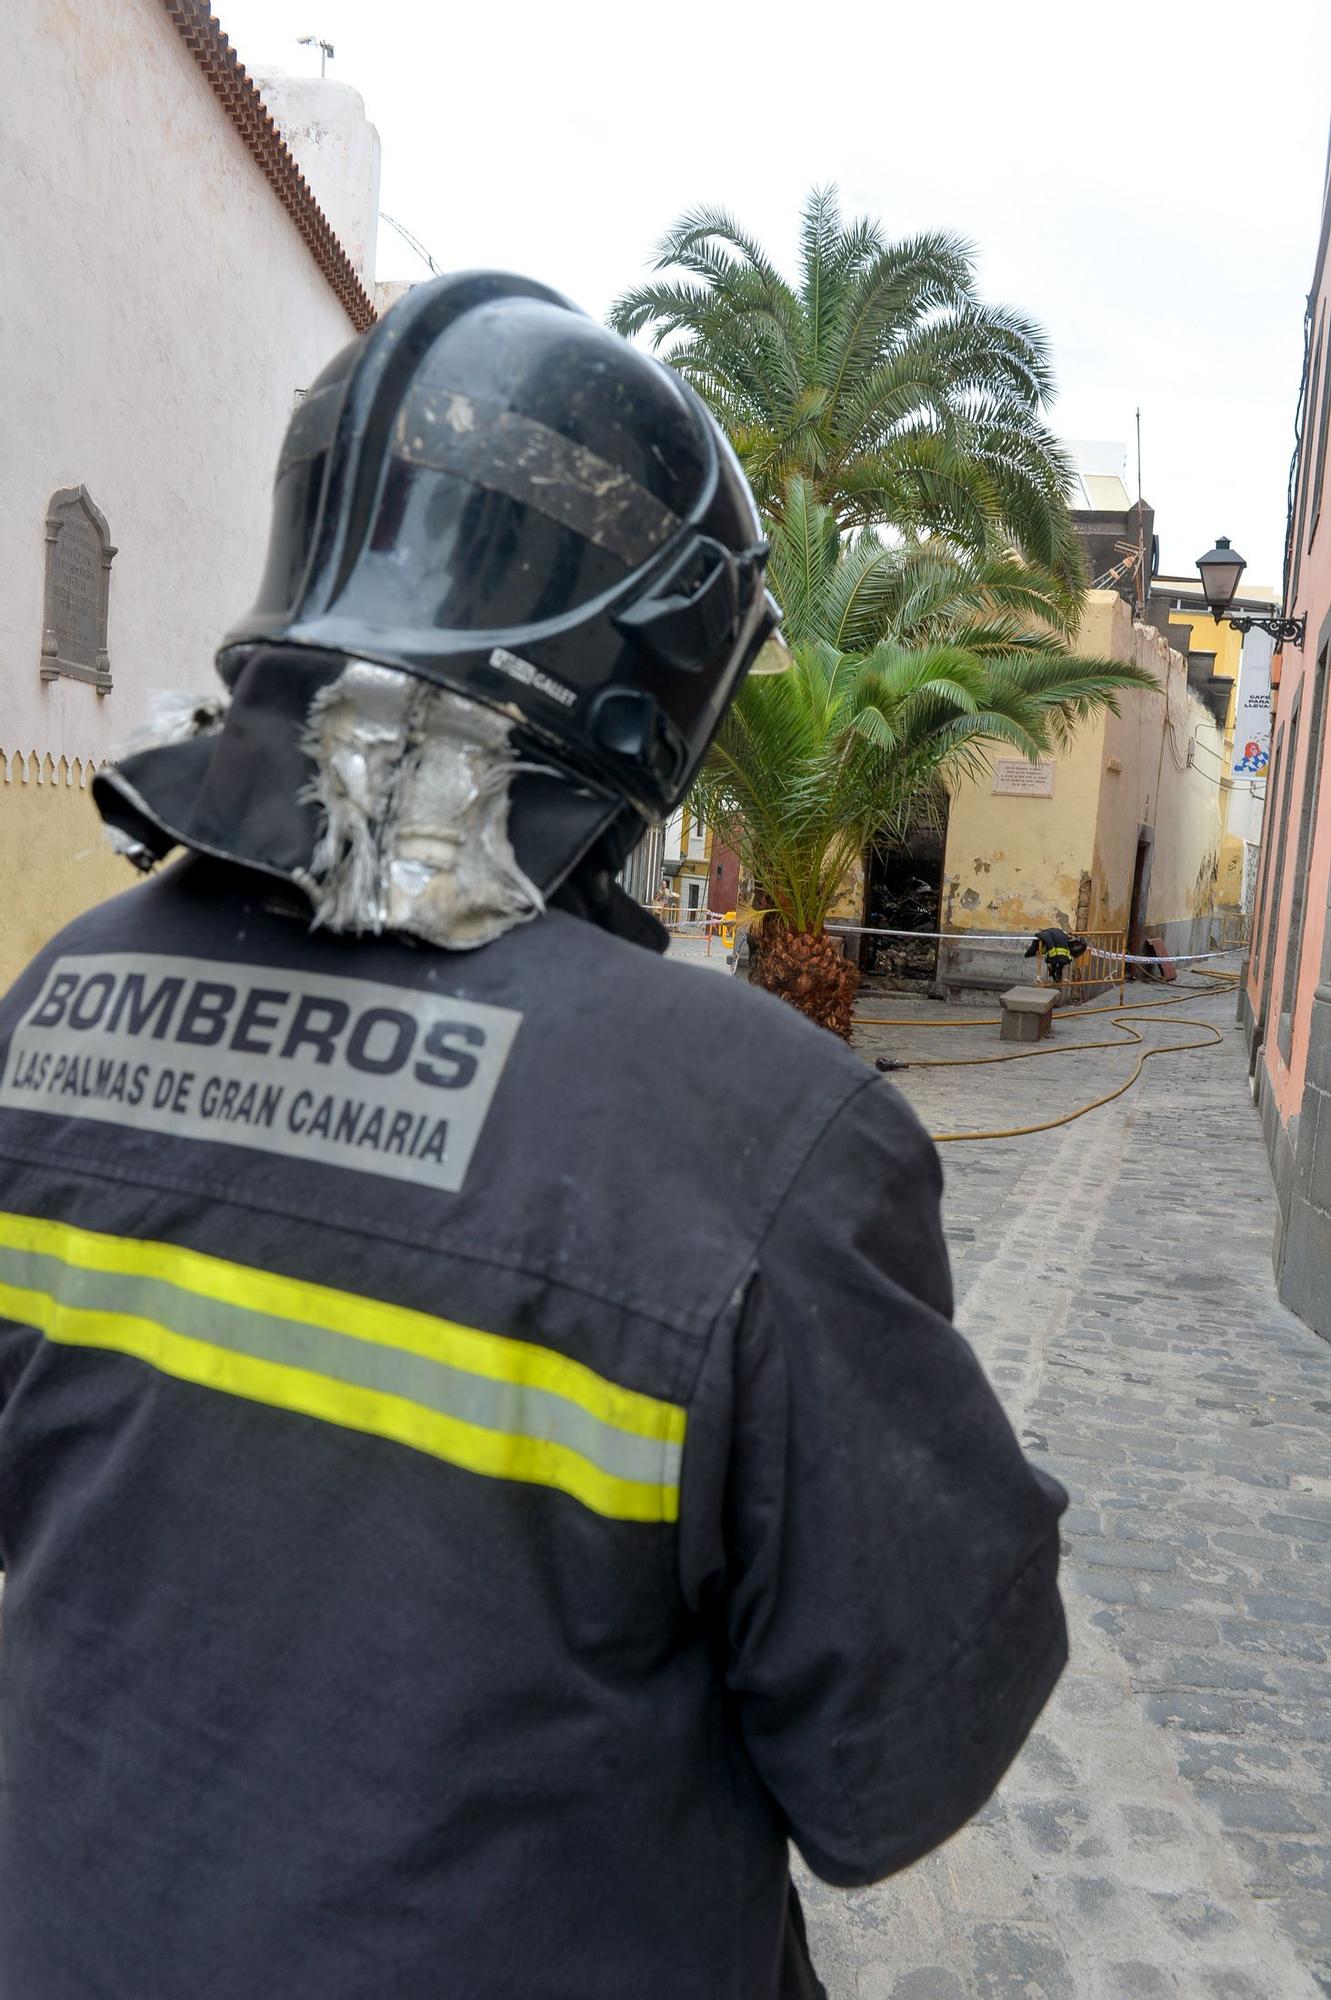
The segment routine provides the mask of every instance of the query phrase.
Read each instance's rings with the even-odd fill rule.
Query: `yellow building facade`
[[[1227,907],[1222,879],[1224,832],[1220,775],[1228,766],[1227,734],[1188,683],[1186,660],[1155,629],[1134,621],[1131,606],[1114,591],[1089,592],[1076,650],[1084,654],[1132,662],[1150,671],[1157,688],[1121,692],[1118,716],[1103,714],[1079,727],[1071,745],[1035,769],[1002,746],[991,746],[991,772],[959,786],[951,799],[944,865],[940,929],[963,937],[941,948],[940,984],[989,986],[1010,982],[1019,973],[1011,947],[965,940],[965,932],[1028,934],[1055,924],[1069,931],[1121,931],[1162,937],[1173,952],[1208,948],[1217,912]],[[1228,907],[1237,905],[1237,876]]]
[[[1171,611],[1169,623],[1180,628],[1180,642],[1186,650],[1213,655],[1213,675],[1230,683],[1221,761],[1207,760],[1220,788],[1222,829],[1219,868],[1216,886],[1217,907],[1237,910],[1242,903],[1245,859],[1245,837],[1230,826],[1230,806],[1234,798],[1234,746],[1238,686],[1245,638],[1229,624],[1218,622],[1209,615],[1189,609]],[[1274,592],[1249,588],[1243,595],[1268,600],[1271,611],[1280,608]]]
[[[710,829],[692,814],[687,804],[677,809],[666,824],[663,847],[664,898],[663,911],[667,921],[685,923],[702,920],[709,908],[709,894],[712,872],[713,835]]]

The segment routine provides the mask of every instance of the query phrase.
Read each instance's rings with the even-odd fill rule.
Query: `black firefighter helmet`
[[[419,285],[325,368],[293,416],[278,464],[268,562],[255,606],[227,635],[218,665],[231,680],[255,645],[299,646],[396,667],[513,714],[552,759],[629,802],[644,821],[665,816],[682,798],[728,703],[777,621],[763,584],[766,550],[751,492],[727,441],[706,407],[679,376],[599,325],[551,289],[515,276],[480,271]]]

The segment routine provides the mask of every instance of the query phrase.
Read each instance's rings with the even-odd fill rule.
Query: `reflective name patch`
[[[0,1108],[84,1119],[198,1141],[220,1142],[454,1191],[460,1189],[521,1019],[519,1013],[416,989],[308,973],[154,955],[63,956],[50,970],[42,993],[14,1032],[0,1085]]]

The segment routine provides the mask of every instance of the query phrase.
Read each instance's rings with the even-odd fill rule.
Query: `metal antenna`
[[[333,58],[335,54],[334,46],[331,42],[316,35],[307,35],[298,38],[298,45],[316,47],[320,50],[321,64],[321,80],[325,77],[327,60]]]
[[[416,237],[398,221],[386,212],[381,210],[380,218],[392,227],[424,262],[433,276],[445,275],[431,255]]]
[[[1141,458],[1141,413],[1139,405],[1136,410],[1137,473],[1137,586],[1138,599],[1143,619],[1145,615],[1147,591],[1145,564],[1143,505]]]

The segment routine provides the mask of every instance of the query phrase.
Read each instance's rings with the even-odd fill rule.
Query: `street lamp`
[[[1282,616],[1261,617],[1248,614],[1228,614],[1247,562],[1232,548],[1228,537],[1220,536],[1212,549],[1196,560],[1205,598],[1212,617],[1218,622],[1224,621],[1241,635],[1260,628],[1278,643],[1291,642],[1302,650],[1306,631],[1306,617],[1294,618]]]

